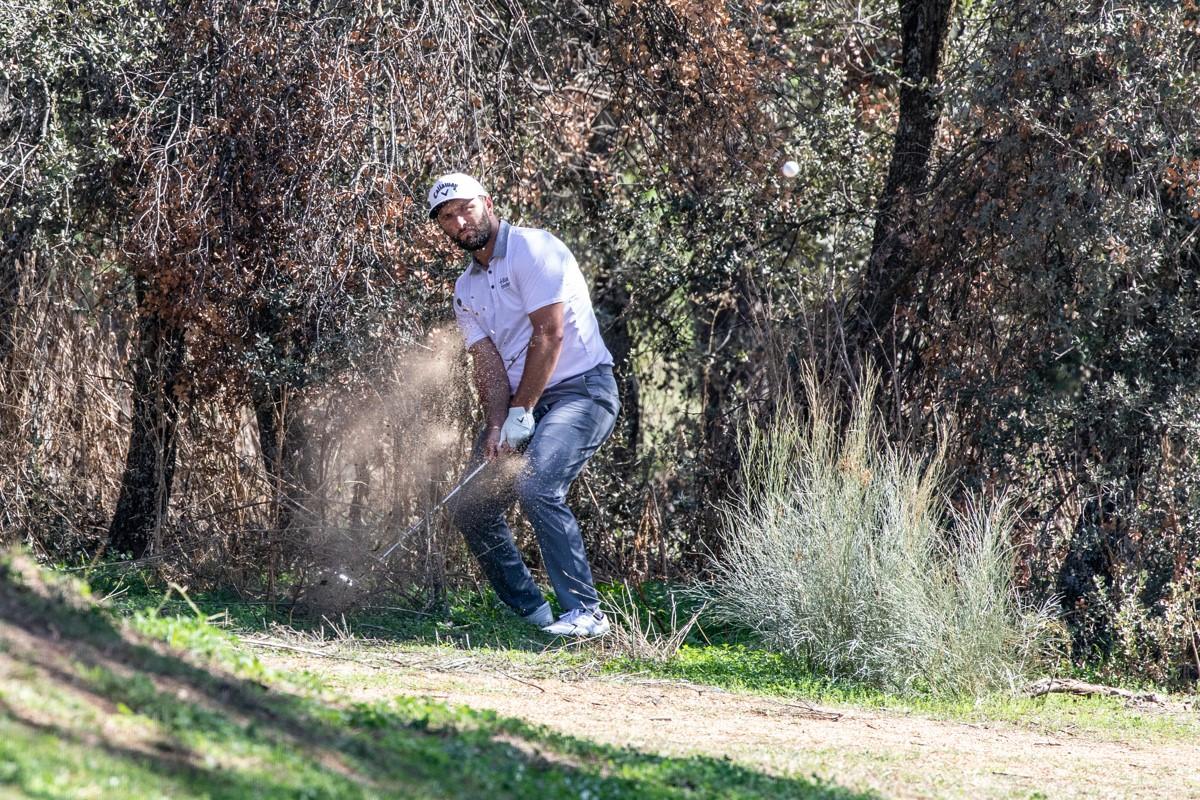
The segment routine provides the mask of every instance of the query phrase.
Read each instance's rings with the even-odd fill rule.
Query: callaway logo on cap
[[[463,173],[448,173],[440,177],[435,181],[428,194],[429,218],[433,219],[438,206],[450,200],[461,199],[471,199],[475,197],[488,194],[481,184],[474,178]]]

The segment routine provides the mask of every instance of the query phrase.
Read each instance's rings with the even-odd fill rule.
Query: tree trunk
[[[629,299],[622,281],[607,268],[595,284],[595,307],[606,345],[613,357],[615,374],[621,405],[621,413],[613,443],[616,462],[620,464],[626,478],[632,478],[637,461],[640,435],[640,386],[631,360],[633,344],[625,312]]]
[[[902,47],[902,75],[898,121],[888,175],[878,203],[870,258],[852,309],[848,341],[854,363],[872,359],[884,372],[885,381],[891,379],[896,361],[887,344],[895,338],[894,322],[897,308],[908,300],[919,265],[911,251],[919,200],[927,184],[931,151],[941,111],[938,75],[954,0],[900,0]]]
[[[179,403],[174,391],[184,355],[184,341],[182,331],[166,323],[156,314],[147,312],[140,321],[138,351],[133,368],[132,429],[117,507],[110,525],[108,539],[109,550],[139,558],[151,551],[161,549],[161,528],[167,514],[175,465]]]
[[[755,320],[761,318],[748,277],[744,271],[739,271],[734,277],[726,299],[710,316],[706,329],[697,329],[697,339],[704,343],[705,351],[700,377],[703,407],[702,458],[696,463],[696,474],[699,480],[698,497],[703,498],[697,523],[685,552],[706,557],[719,555],[720,539],[707,533],[721,529],[721,507],[736,491],[742,466],[737,439],[743,426],[761,409],[751,396],[765,366],[760,357],[760,331]],[[704,322],[705,308],[694,308],[694,319],[699,323]]]

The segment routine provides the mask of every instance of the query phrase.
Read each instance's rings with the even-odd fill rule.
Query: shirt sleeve
[[[465,341],[465,347],[469,349],[474,344],[488,337],[477,317],[464,303],[456,291],[453,302],[456,319]]]
[[[530,243],[529,252],[514,260],[512,269],[526,314],[555,303],[569,300],[569,273],[578,269],[575,259],[565,244],[547,233],[540,241]]]

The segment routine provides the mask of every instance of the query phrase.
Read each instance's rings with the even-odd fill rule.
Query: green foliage
[[[1149,586],[1151,571],[1143,569],[1136,572],[1121,570],[1111,586],[1099,576],[1093,576],[1093,585],[1077,606],[1080,637],[1092,637],[1097,643],[1092,657],[1082,661],[1083,667],[1106,682],[1178,686],[1180,673],[1200,673],[1200,654],[1198,650],[1200,599],[1196,577],[1200,572],[1199,560],[1176,573],[1177,577],[1165,587],[1153,589]]]
[[[467,798],[588,797],[600,800],[631,798],[825,798],[832,800],[868,797],[816,779],[768,776],[725,760],[699,756],[673,759],[591,742],[489,712],[453,707],[430,699],[402,697],[395,700],[337,706],[321,698],[311,686],[291,694],[279,683],[291,679],[266,673],[231,650],[231,640],[197,616],[164,624],[139,617],[138,626],[205,653],[150,646],[122,630],[118,620],[71,593],[48,594],[44,577],[24,562],[18,568],[6,563],[0,590],[1,624],[59,633],[54,650],[18,643],[6,648],[2,657],[13,666],[0,690],[7,713],[0,717],[0,788],[27,795],[69,795],[100,790],[105,796],[209,798]]]
[[[950,457],[966,485],[994,492],[1011,485],[1024,502],[1023,538],[1029,545],[1028,581],[1041,598],[1059,595],[1073,634],[1076,662],[1110,661],[1116,671],[1131,670],[1152,681],[1193,681],[1196,640],[1197,485],[1195,408],[1200,400],[1200,341],[1196,188],[1200,181],[1196,9],[1188,4],[1139,3],[1097,11],[1091,4],[1073,2],[994,6],[993,37],[963,57],[964,79],[949,86],[946,148],[916,249],[928,271],[922,296],[908,312],[919,354],[900,392],[919,407],[941,407],[955,419],[959,440]]]
[[[0,88],[0,165],[4,202],[0,209],[5,237],[24,232],[29,238],[18,253],[5,253],[10,259],[28,250],[45,252],[53,246],[61,257],[73,251],[86,253],[100,248],[85,226],[106,224],[116,198],[110,183],[119,157],[110,126],[127,109],[120,95],[120,87],[148,62],[159,20],[135,0],[103,0],[83,6],[61,0],[38,0],[20,5],[6,5],[0,12],[0,62],[5,66]]]

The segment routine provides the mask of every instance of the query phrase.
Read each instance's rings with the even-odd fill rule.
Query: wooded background
[[[707,2],[700,0],[238,3],[227,0],[19,0],[0,7],[0,522],[5,540],[25,542],[47,560],[78,566],[100,557],[134,559],[176,579],[299,604],[330,585],[330,571],[359,569],[453,484],[473,425],[463,357],[448,323],[450,289],[463,258],[426,219],[424,195],[432,176],[457,168],[481,176],[509,220],[549,228],[570,245],[584,269],[619,376],[624,408],[618,431],[576,487],[575,498],[598,573],[624,579],[700,577],[721,546],[720,504],[738,491],[738,433],[769,418],[803,363],[851,390],[866,363],[882,370],[881,409],[893,438],[920,449],[946,444],[958,486],[1018,500],[1022,587],[1033,598],[1059,597],[1077,661],[1116,675],[1187,684],[1200,677],[1200,139],[1200,10],[1195,3],[1010,0]],[[406,547],[390,588],[432,604],[474,567],[440,521]],[[785,159],[800,163],[795,179],[779,174]]]

